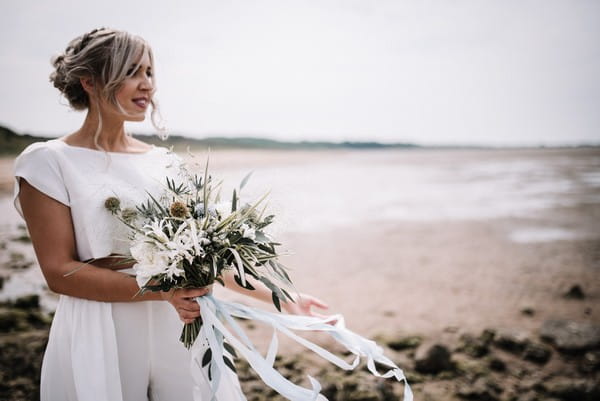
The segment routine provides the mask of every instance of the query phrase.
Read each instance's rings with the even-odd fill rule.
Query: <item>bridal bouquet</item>
[[[271,292],[273,304],[281,312],[281,302],[294,301],[288,290],[292,284],[284,266],[278,261],[277,244],[265,231],[275,217],[266,213],[265,201],[266,195],[251,204],[239,202],[239,193],[248,181],[249,175],[245,177],[228,201],[221,201],[219,194],[220,183],[215,184],[208,172],[208,162],[202,175],[191,174],[182,164],[178,177],[167,177],[164,193],[159,196],[148,195],[148,200],[132,208],[121,208],[120,199],[113,197],[106,199],[105,207],[131,229],[130,256],[135,262],[134,268],[140,292],[203,287],[219,282],[223,284],[223,272],[231,270],[238,285],[253,291],[249,277],[264,284]],[[383,350],[375,343],[347,329],[343,317],[338,315],[327,318],[281,314],[220,300],[209,294],[196,299],[203,314],[192,323],[185,325],[180,339],[192,354],[191,373],[199,388],[204,377],[208,377],[212,393],[211,399],[218,400],[219,382],[225,369],[235,370],[231,357],[240,353],[266,384],[290,400],[299,401],[327,400],[320,393],[320,383],[309,376],[312,390],[292,383],[273,367],[278,347],[277,332],[282,333],[341,368],[351,370],[357,367],[361,357],[366,357],[368,370],[376,376],[404,381],[404,400],[412,401],[412,394],[402,370],[383,354]],[[271,326],[274,332],[266,357],[260,354],[234,318],[251,319]],[[328,334],[355,356],[354,361],[348,362],[325,349],[297,335],[295,331],[318,331]],[[376,363],[389,369],[384,373],[378,373]],[[238,400],[246,400],[238,388]],[[204,399],[194,393],[195,401]]]
[[[149,199],[134,209],[121,209],[119,199],[112,197],[105,200],[105,207],[132,229],[130,248],[131,258],[137,261],[133,267],[141,293],[148,291],[168,291],[172,289],[205,287],[217,282],[223,284],[222,275],[225,270],[233,270],[236,283],[249,290],[254,289],[246,277],[251,277],[263,283],[271,290],[273,303],[281,312],[281,302],[294,301],[286,289],[292,285],[285,268],[278,260],[277,245],[264,229],[272,223],[274,215],[265,215],[265,207],[259,208],[266,196],[251,204],[240,205],[239,193],[248,181],[250,173],[243,179],[238,189],[233,190],[231,201],[222,201],[209,174],[207,164],[202,177],[181,168],[179,178],[166,177],[166,192],[158,198],[149,195]],[[180,340],[189,349],[196,339],[202,325],[202,318],[198,317],[193,323],[185,324]]]

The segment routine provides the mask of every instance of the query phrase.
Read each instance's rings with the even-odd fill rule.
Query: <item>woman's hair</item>
[[[97,91],[93,96],[102,96],[124,113],[123,109],[116,99],[116,94],[124,80],[136,71],[130,67],[136,64],[143,54],[147,51],[152,67],[154,62],[151,48],[144,39],[124,31],[106,28],[95,29],[76,38],[70,42],[64,52],[52,58],[52,63],[55,69],[50,76],[50,80],[53,84],[65,97],[74,110],[84,110],[90,108],[90,99],[80,82],[80,78],[91,78]],[[151,115],[152,124],[160,132],[165,130],[155,121],[159,116],[157,104],[153,98],[150,103],[152,108]],[[100,115],[100,120],[96,138],[101,130],[102,120]]]

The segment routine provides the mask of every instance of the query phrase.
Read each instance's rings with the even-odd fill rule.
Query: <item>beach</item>
[[[456,349],[466,334],[477,336],[486,330],[522,332],[537,344],[540,330],[547,320],[562,320],[599,326],[600,320],[600,150],[592,148],[573,149],[463,149],[276,151],[254,150],[214,150],[209,154],[212,174],[224,178],[223,193],[227,194],[249,171],[253,172],[241,199],[251,200],[270,190],[269,205],[277,217],[272,231],[287,253],[283,258],[299,291],[315,295],[330,304],[329,312],[342,314],[349,328],[363,335],[375,339],[421,337],[418,346],[390,351],[407,374],[415,372],[416,347],[434,343],[445,344],[460,361]],[[41,295],[42,310],[51,311],[56,298],[46,290],[30,244],[16,239],[26,234],[12,205],[12,158],[0,160],[2,270],[4,285],[0,297],[5,301],[35,292]],[[459,391],[445,398],[441,389],[467,379],[459,375],[447,378],[431,375],[418,378],[414,387],[420,399],[460,399]],[[551,362],[540,365],[517,362],[520,369],[545,370],[552,377],[570,361],[553,349]],[[272,334],[257,325],[250,328],[252,338],[264,347]],[[204,165],[206,152],[197,150],[194,157],[182,155],[190,164]],[[300,354],[301,348],[282,340],[283,355]],[[242,302],[241,296],[217,288],[216,295]],[[308,337],[325,345],[334,345],[313,332]],[[494,399],[507,399],[513,390],[505,388]],[[24,268],[13,267],[16,259],[32,264]],[[580,380],[597,380],[597,369]],[[583,296],[568,296],[577,287]],[[520,358],[509,352],[506,361]]]

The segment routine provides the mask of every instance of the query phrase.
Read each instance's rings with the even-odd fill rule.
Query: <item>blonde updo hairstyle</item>
[[[144,53],[148,53],[152,67],[154,63],[152,51],[147,42],[142,38],[124,31],[106,28],[95,29],[76,38],[70,42],[64,52],[52,58],[52,63],[55,69],[50,76],[50,80],[68,101],[71,107],[76,110],[84,110],[90,108],[90,100],[80,81],[83,78],[91,78],[96,89],[93,96],[102,97],[118,108],[121,112],[126,113],[115,97],[124,80],[135,73],[136,68],[129,68],[137,63]],[[164,130],[157,121],[160,115],[156,101],[152,99],[150,103],[152,109],[151,114],[151,120],[154,127],[162,134]],[[102,119],[100,115],[99,125],[94,139],[97,146],[97,140],[102,128]],[[152,78],[154,85],[156,79]]]

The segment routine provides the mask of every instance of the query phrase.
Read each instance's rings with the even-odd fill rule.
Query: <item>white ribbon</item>
[[[281,332],[342,369],[352,370],[359,364],[361,356],[367,358],[367,369],[375,376],[386,378],[394,377],[399,381],[404,381],[404,401],[413,401],[412,392],[402,371],[393,361],[383,355],[383,349],[373,341],[364,338],[345,327],[343,316],[337,315],[323,319],[314,317],[273,313],[236,303],[217,300],[211,293],[196,299],[201,308],[203,324],[198,337],[192,347],[192,356],[191,371],[197,386],[202,386],[202,380],[206,380],[206,376],[202,373],[202,356],[203,344],[208,345],[212,352],[211,367],[211,401],[219,401],[217,392],[222,375],[228,368],[223,361],[223,338],[227,341],[250,365],[266,384],[291,401],[327,401],[327,398],[320,394],[321,387],[318,381],[308,375],[312,389],[301,387],[291,382],[280,374],[273,366],[278,346],[277,331]],[[272,327],[274,332],[266,357],[262,356],[233,317],[260,321]],[[351,364],[323,348],[297,335],[291,330],[302,331],[317,331],[326,332],[355,356]],[[390,368],[383,375],[377,371],[375,361]],[[246,400],[240,390],[238,395],[240,400]],[[223,324],[227,323],[235,335]],[[194,401],[201,401],[198,397]]]

